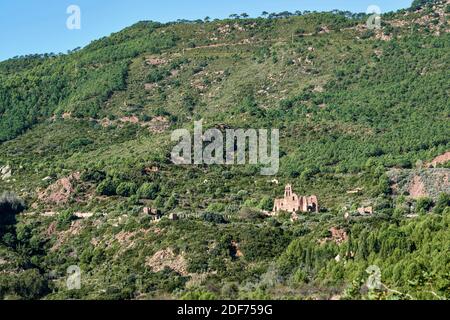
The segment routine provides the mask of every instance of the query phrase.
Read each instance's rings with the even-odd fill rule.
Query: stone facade
[[[145,207],[143,210],[143,213],[150,216],[152,221],[160,221],[162,216],[160,210],[152,208]]]
[[[312,212],[319,213],[319,207],[318,200],[316,196],[299,196],[293,192],[292,187],[290,184],[286,186],[285,191],[284,198],[280,199],[275,199],[274,203],[274,207],[273,211],[276,212],[284,211],[293,213],[302,212]]]

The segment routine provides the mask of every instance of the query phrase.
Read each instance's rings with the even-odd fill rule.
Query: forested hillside
[[[381,29],[367,29],[367,15],[336,11],[327,13],[307,12],[265,14],[258,19],[236,14],[225,20],[179,21],[165,24],[144,21],[67,54],[32,55],[0,62],[0,195],[0,250],[0,299],[143,299],[166,298],[201,299],[450,299],[450,187],[449,182],[450,118],[450,5],[448,1],[414,1],[412,8],[381,16]],[[211,166],[202,165],[176,166],[170,160],[172,131],[181,128],[192,130],[194,122],[202,119],[205,128],[280,129],[280,170],[275,177],[260,176],[259,165]],[[268,215],[289,182],[300,195],[318,195],[321,213],[304,213],[294,222],[289,214]],[[81,271],[81,290],[69,290],[66,285],[67,268],[76,265]],[[380,269],[382,285],[374,289],[365,285],[373,265]],[[162,220],[157,222],[145,207],[162,213]],[[371,207],[370,214],[361,213],[360,207]]]

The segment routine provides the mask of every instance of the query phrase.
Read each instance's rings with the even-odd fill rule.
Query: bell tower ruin
[[[273,212],[278,213],[276,212],[284,211],[293,213],[302,212],[313,212],[318,213],[320,209],[319,207],[318,200],[317,196],[313,195],[314,196],[302,196],[300,197],[296,194],[293,191],[292,185],[288,184],[285,188],[284,198],[280,199],[275,199]]]

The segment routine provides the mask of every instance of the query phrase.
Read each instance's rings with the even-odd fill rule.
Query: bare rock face
[[[127,117],[124,117],[120,118],[120,122],[124,123],[128,123],[137,124],[139,123],[139,118],[136,116],[131,116]]]
[[[393,188],[396,194],[401,194],[409,196],[413,198],[427,197],[436,198],[442,193],[450,193],[450,185],[449,181],[450,173],[450,169],[442,168],[430,168],[432,169],[410,170],[404,170],[396,169],[387,173],[390,179],[395,188]]]
[[[70,227],[68,230],[62,231],[56,234],[56,241],[52,248],[50,250],[53,252],[59,250],[59,249],[65,242],[71,238],[80,234],[83,228],[81,220],[77,220],[72,222]],[[55,234],[56,231],[54,231],[50,229],[46,231],[52,234]]]
[[[160,116],[153,118],[152,120],[143,124],[143,126],[148,128],[150,132],[155,133],[161,133],[165,131],[169,128],[169,121],[167,118]]]
[[[38,194],[39,200],[45,203],[54,204],[58,205],[67,203],[74,192],[75,188],[74,189],[74,185],[80,178],[80,173],[74,173],[69,176],[60,179],[53,184],[49,186],[46,190]]]
[[[434,168],[441,164],[444,164],[450,161],[450,151],[447,152],[437,157],[431,161],[428,165],[430,168],[434,167]]]
[[[364,216],[365,215],[373,215],[374,211],[373,212],[373,207],[369,206],[371,207],[361,207],[357,209],[358,213],[359,214]]]
[[[187,263],[185,259],[182,255],[176,255],[171,248],[167,248],[169,249],[159,251],[155,253],[152,257],[147,258],[146,265],[150,267],[154,272],[158,272],[164,270],[166,267],[175,271],[184,276],[188,275],[187,268]]]
[[[425,186],[420,176],[419,175],[415,175],[413,179],[409,186],[409,195],[413,198],[418,198],[426,196],[428,196]]]
[[[330,230],[331,235],[331,239],[337,244],[339,245],[343,243],[348,240],[348,235],[346,231],[342,229],[339,229],[335,227],[332,227]]]
[[[340,246],[341,245],[347,241],[348,241],[349,237],[347,231],[343,229],[341,229],[337,227],[333,227],[329,229],[330,235],[329,237],[321,239],[318,240],[318,243],[322,245],[328,242],[333,242]],[[339,255],[334,259],[338,262],[342,259]]]
[[[47,229],[46,234],[49,237],[56,233],[57,231],[57,224],[56,222],[52,222]]]
[[[156,57],[149,57],[145,60],[147,64],[153,66],[157,66],[167,64],[168,61],[164,59]]]

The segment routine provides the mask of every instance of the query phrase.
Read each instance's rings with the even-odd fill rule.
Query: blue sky
[[[304,10],[330,11],[334,9],[347,10],[355,12],[365,12],[369,5],[376,5],[380,7],[382,12],[386,12],[408,7],[413,0],[260,0],[131,0],[0,0],[0,61],[15,56],[35,53],[64,52],[75,47],[84,46],[94,40],[120,30],[142,20],[153,20],[162,22],[173,21],[179,19],[202,19],[207,16],[214,18],[226,18],[232,13],[241,13],[245,12],[253,16],[259,16],[263,11],[274,12]],[[69,5],[78,5],[81,10],[81,30],[69,30],[66,26],[66,22],[69,16],[66,12]]]

